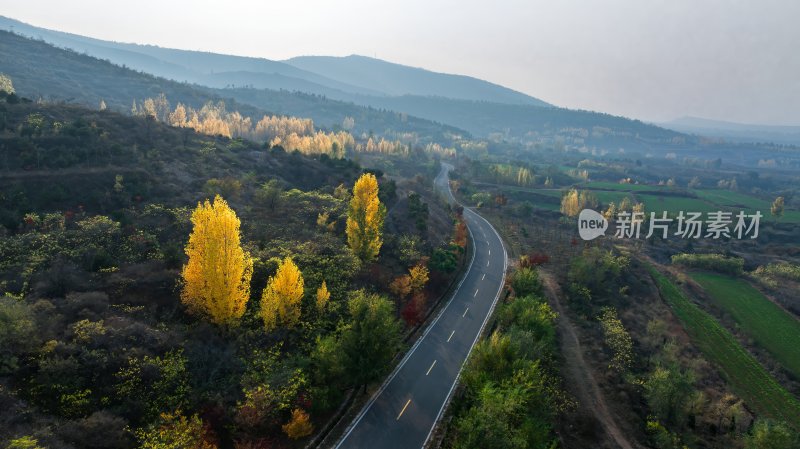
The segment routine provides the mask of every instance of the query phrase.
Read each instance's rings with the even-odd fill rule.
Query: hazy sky
[[[121,2],[102,0],[45,1],[37,0],[0,0],[0,14],[35,25],[104,39],[279,59],[300,55],[337,55],[360,54],[437,71],[470,75],[501,84],[561,106],[602,111],[658,122],[686,115],[751,123],[800,125],[800,0],[546,0],[495,0],[469,1],[402,0],[383,4],[375,0],[209,1],[142,0]]]

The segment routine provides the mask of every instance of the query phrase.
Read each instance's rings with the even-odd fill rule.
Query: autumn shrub
[[[736,276],[740,275],[743,271],[744,259],[737,257],[727,257],[721,254],[677,254],[672,256],[672,264],[692,268],[719,272]]]
[[[598,247],[592,247],[583,251],[581,255],[572,259],[567,276],[569,283],[569,292],[571,297],[587,306],[590,299],[604,297],[616,289],[623,273],[627,270],[631,260],[626,255],[616,255],[611,251],[604,250]]]
[[[800,265],[786,262],[778,262],[760,266],[752,272],[752,275],[761,282],[767,285],[774,287],[778,285],[781,280],[787,280],[796,282],[800,282]]]
[[[401,311],[401,315],[403,319],[408,326],[414,326],[420,323],[424,315],[425,307],[425,296],[424,292],[417,292],[412,297],[403,307]]]
[[[538,274],[534,268],[518,268],[511,278],[511,286],[516,296],[521,297],[537,294],[541,292],[541,283]]]
[[[213,441],[212,436],[198,415],[186,416],[179,410],[174,412],[160,414],[158,422],[144,429],[136,430],[136,436],[139,441],[141,449],[216,449],[217,445]]]
[[[279,407],[277,393],[267,385],[260,385],[245,392],[245,399],[237,407],[234,419],[238,427],[250,433],[264,433],[278,424],[279,414]]]
[[[389,284],[389,289],[398,299],[402,300],[406,298],[411,292],[411,277],[406,274],[397,277]]]
[[[37,439],[31,436],[24,436],[15,438],[10,441],[6,449],[45,449],[44,447],[39,445],[39,443]]]
[[[313,432],[313,425],[310,421],[309,415],[303,410],[298,408],[293,410],[291,420],[281,427],[288,437],[292,439],[297,439],[305,437],[309,435]]]
[[[610,307],[605,307],[598,318],[603,330],[606,345],[612,350],[613,356],[611,361],[608,367],[620,373],[624,373],[630,368],[633,362],[633,342],[631,337],[618,317],[615,309]]]
[[[520,267],[527,268],[531,267],[535,267],[549,262],[550,258],[547,254],[542,253],[538,252],[534,252],[528,255],[521,256],[520,261]]]

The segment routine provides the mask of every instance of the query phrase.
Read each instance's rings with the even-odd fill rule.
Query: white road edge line
[[[460,368],[458,373],[440,409],[421,448],[424,449],[439,421],[443,412],[451,397],[463,369],[470,355],[472,350],[483,332],[487,323],[493,312],[503,288],[504,283],[500,283],[498,291],[490,309],[483,322],[479,331],[471,345],[466,357]],[[503,276],[505,276],[508,264],[507,252],[502,239],[493,226],[483,217],[476,213],[474,214],[488,224],[495,233],[503,249],[504,257],[504,261]],[[465,210],[472,210],[465,208]]]
[[[392,381],[421,343],[427,336],[456,297],[463,283],[467,279],[467,274],[471,271],[477,251],[473,248],[473,254],[469,265],[458,285],[445,306],[427,328],[423,334],[406,354],[399,364],[395,368],[391,375],[387,378],[381,386],[373,395],[355,419],[347,429],[345,434],[341,437],[334,448],[338,449],[352,432],[380,395]],[[473,243],[475,242],[471,229],[467,228]],[[439,418],[437,418],[434,422],[434,426]]]

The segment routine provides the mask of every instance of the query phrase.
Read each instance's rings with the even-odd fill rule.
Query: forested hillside
[[[322,154],[307,155],[240,139],[202,135],[187,127],[171,127],[150,116],[131,117],[107,110],[92,110],[76,105],[40,104],[3,91],[0,97],[0,288],[0,404],[0,441],[34,441],[47,448],[112,448],[157,447],[163,440],[189,434],[196,447],[268,447],[307,437],[334,410],[347,392],[380,378],[398,349],[402,331],[415,325],[451,278],[463,249],[450,243],[454,219],[432,194],[430,177],[423,172],[417,179],[397,182],[378,171],[369,173],[355,162]],[[238,253],[242,287],[227,315],[202,303],[207,286],[191,274],[223,234],[239,248]],[[377,241],[351,236],[350,222],[366,204],[376,201],[387,214],[362,225],[390,230]],[[386,157],[415,158],[414,164],[437,166],[424,152]],[[353,186],[359,177],[375,183],[371,197]],[[367,337],[376,343],[371,353],[348,342]],[[352,321],[382,323],[383,327],[349,328]],[[370,357],[368,370],[354,355]],[[222,306],[235,297],[222,295]],[[225,226],[207,227],[217,220]]]

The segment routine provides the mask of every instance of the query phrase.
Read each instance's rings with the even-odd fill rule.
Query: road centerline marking
[[[490,262],[490,260],[487,260],[487,266],[489,266]]]
[[[430,374],[431,371],[437,362],[437,360],[434,360],[432,364],[429,368],[426,373],[426,376]]]
[[[476,291],[473,296],[474,297],[476,297],[479,290],[480,289],[476,289]]]
[[[450,341],[454,334],[455,330],[453,330],[447,340],[447,342],[451,342]]]
[[[469,307],[467,307],[462,315],[462,317],[466,317],[465,316],[469,309]]]
[[[364,433],[363,426],[359,427],[359,424],[368,413],[376,407],[372,407],[378,398],[383,394],[385,389],[388,392],[392,385],[396,385],[396,376],[410,358],[420,346],[419,343],[424,342],[426,337],[429,336],[429,332],[434,329],[439,319],[444,317],[444,313],[448,307],[454,303],[455,293],[446,304],[442,311],[435,317],[433,321],[427,328],[421,337],[411,348],[405,355],[398,365],[384,382],[376,393],[373,394],[369,401],[362,409],[346,430],[344,435],[337,441],[336,448],[339,449],[348,439],[355,432],[359,432]],[[473,231],[480,230],[485,239],[487,235],[484,229],[484,225],[479,223],[485,223],[493,237],[497,237],[501,249],[504,253],[502,272],[500,274],[501,284],[493,301],[488,315],[484,318],[479,331],[469,346],[468,355],[472,350],[487,324],[489,316],[497,303],[502,289],[502,282],[505,277],[505,273],[508,263],[506,252],[502,239],[492,225],[483,217],[469,208],[465,208],[465,221],[472,226],[468,226],[469,237],[477,244],[477,239],[474,239]],[[455,380],[454,379],[448,392],[444,403],[442,403],[425,440],[424,445],[429,441],[434,430],[441,417],[448,400],[452,397],[457,380],[463,369],[465,364],[462,363]],[[410,405],[412,392],[409,392],[406,402],[397,416],[398,421]],[[480,251],[474,251],[470,260],[467,272],[469,272],[476,257],[474,255]],[[451,192],[447,188],[447,191],[453,203],[458,204]],[[467,278],[466,274],[459,282],[456,291]],[[427,372],[432,372],[432,368],[438,363],[435,359]],[[447,341],[450,342],[455,333],[453,329]],[[445,169],[443,169],[442,177],[446,178],[446,168],[450,166],[445,165]],[[493,244],[485,240],[489,249]],[[446,180],[442,187],[446,189],[447,185]],[[487,273],[482,273],[482,281]],[[421,417],[416,416],[409,419],[416,419]],[[487,266],[491,265],[487,260]],[[370,433],[373,429],[367,429]],[[489,283],[494,284],[495,280]],[[470,337],[473,334],[468,333]],[[473,230],[474,227],[478,228]]]
[[[410,397],[400,412],[397,417],[396,420],[399,420],[409,405],[411,401]]]

